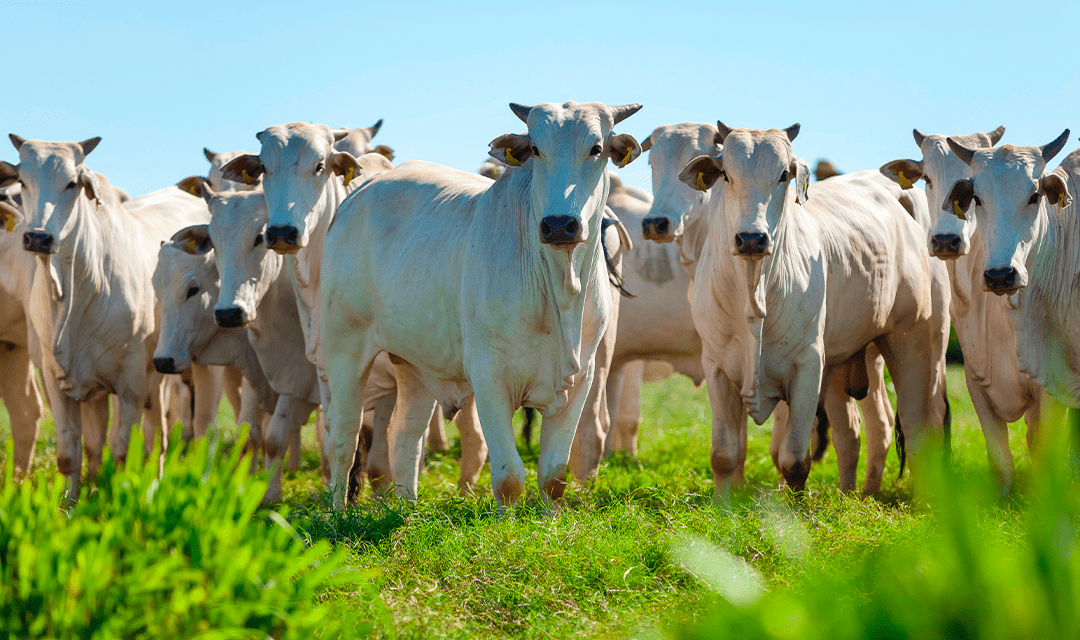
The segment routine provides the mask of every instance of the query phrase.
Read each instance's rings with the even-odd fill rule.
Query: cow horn
[[[510,103],[510,107],[514,114],[523,122],[527,124],[528,122],[528,116],[532,108],[515,103]]]
[[[641,147],[643,152],[648,151],[652,145],[651,134],[645,138],[641,143]]]
[[[629,104],[631,105],[611,106],[607,107],[613,116],[613,123],[617,124],[634,114],[642,108],[642,104]]]
[[[960,159],[970,166],[975,151],[964,146],[952,137],[948,137],[947,142],[950,147],[957,156]]]
[[[22,145],[25,143],[25,139],[15,134],[9,134],[9,137],[14,146],[16,150],[20,150]]]
[[[913,128],[913,136],[916,142],[920,149],[926,137],[925,135],[920,132],[917,128]]]
[[[986,134],[990,140],[992,146],[996,145],[1000,140],[1005,132],[1005,126],[1003,125],[996,129]]]
[[[213,162],[213,161],[217,154],[204,147],[204,155],[208,161]]]
[[[798,122],[783,130],[790,141],[794,141],[798,134],[800,130],[801,126]]]
[[[101,137],[95,137],[83,141],[79,143],[83,153],[84,157],[90,154],[96,147],[101,141]]]
[[[1063,133],[1056,139],[1050,143],[1041,147],[1041,152],[1044,162],[1048,162],[1059,153],[1067,141],[1070,134],[1070,129],[1065,129]]]
[[[380,118],[375,124],[368,128],[369,133],[372,138],[378,133],[380,129],[383,124],[383,119]]]
[[[724,142],[728,134],[730,134],[733,129],[722,122],[718,120],[717,123],[717,127],[721,143]]]

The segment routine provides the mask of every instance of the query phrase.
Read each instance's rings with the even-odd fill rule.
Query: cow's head
[[[968,147],[955,138],[948,138],[947,143],[958,158],[970,167],[972,177],[955,181],[939,205],[942,210],[962,218],[975,218],[985,250],[984,289],[1000,295],[1010,295],[1028,284],[1027,264],[1032,248],[1045,231],[1049,215],[1057,215],[1056,209],[1070,204],[1072,195],[1069,191],[1067,176],[1062,172],[1046,173],[1046,165],[1065,145],[1070,131],[1066,129],[1058,138],[1044,146],[1020,147],[1009,145],[994,149]]]
[[[347,185],[360,169],[356,158],[349,153],[335,150],[334,145],[338,136],[324,124],[293,123],[269,127],[256,135],[262,146],[259,155],[242,155],[223,165],[222,174],[226,179],[244,182],[258,179],[261,175],[269,219],[265,235],[269,248],[283,254],[294,254],[307,245],[317,217],[329,204],[332,189],[340,188],[342,181]]]
[[[213,307],[218,295],[218,275],[207,233],[207,224],[185,228],[175,233],[169,241],[162,244],[153,278],[153,285],[162,309],[160,334],[153,358],[155,369],[166,374],[179,373],[190,367],[193,353],[198,353],[209,344],[218,330],[213,321],[214,313]]]
[[[217,324],[224,328],[245,327],[256,319],[258,306],[281,269],[281,258],[269,252],[265,236],[267,213],[263,192],[259,190],[246,192],[216,192],[204,183],[202,193],[211,213],[210,225],[188,228],[199,231],[188,236],[181,246],[190,253],[204,253],[213,250],[220,288],[214,308],[214,317]]]
[[[719,179],[724,181],[723,209],[732,254],[748,260],[758,260],[772,253],[775,231],[786,205],[789,186],[794,179],[796,203],[806,202],[810,171],[808,164],[794,154],[791,143],[799,133],[800,125],[796,124],[784,130],[773,129],[767,130],[733,129],[718,121],[717,127],[723,147],[722,156],[701,156],[688,163],[678,175],[681,181],[700,191],[708,191]]]
[[[968,253],[975,225],[972,219],[965,220],[951,215],[941,215],[936,203],[940,203],[947,189],[958,180],[971,178],[971,168],[956,156],[946,141],[946,137],[938,134],[924,135],[917,129],[913,129],[913,136],[922,153],[922,161],[906,159],[894,160],[882,166],[879,172],[897,182],[904,189],[912,188],[919,179],[924,180],[927,201],[934,204],[930,206],[931,224],[928,241],[929,254],[942,259],[954,259]],[[969,149],[994,147],[1005,132],[1005,127],[1001,126],[989,133],[977,133],[952,137]]]
[[[609,158],[618,166],[626,166],[641,154],[641,146],[630,134],[617,134],[612,131],[614,126],[640,109],[641,105],[609,106],[599,103],[567,103],[561,105],[546,103],[530,107],[512,104],[511,109],[528,127],[528,134],[505,134],[491,141],[489,154],[511,166],[519,166],[529,161],[532,173],[531,189],[534,212],[539,215],[539,237],[541,244],[571,253],[575,246],[590,239],[590,234],[598,234],[608,187],[604,179],[606,164]]]
[[[394,150],[385,145],[372,146],[371,141],[381,128],[383,122],[381,119],[372,126],[352,129],[347,128],[332,130],[336,140],[334,147],[336,151],[350,153],[353,157],[358,158],[369,153],[378,153],[392,161],[394,157]]]
[[[683,233],[684,225],[703,212],[710,197],[710,192],[691,188],[679,180],[680,171],[693,159],[700,156],[720,156],[722,145],[719,132],[712,124],[683,123],[672,125],[663,125],[654,130],[642,144],[642,149],[649,152],[649,162],[652,173],[652,188],[654,199],[649,213],[642,221],[643,238],[659,242],[671,242]]]
[[[97,137],[81,142],[50,142],[26,140],[11,133],[10,138],[20,156],[19,166],[0,161],[0,188],[19,182],[27,228],[23,237],[24,248],[30,252],[47,255],[56,253],[62,239],[69,227],[68,223],[79,202],[116,203],[116,193],[102,177],[85,167],[84,160],[100,141]]]
[[[262,176],[252,177],[250,173],[245,177],[241,171],[240,180],[227,179],[223,174],[223,167],[236,158],[251,155],[244,151],[216,153],[204,147],[204,155],[210,163],[211,167],[206,178],[214,191],[250,191],[260,188]],[[186,189],[182,186],[176,185],[185,190],[191,192],[190,189]]]

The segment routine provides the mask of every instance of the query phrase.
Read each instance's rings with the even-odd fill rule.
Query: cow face
[[[214,307],[218,294],[218,274],[207,232],[207,224],[183,229],[161,246],[152,282],[161,307],[161,328],[153,359],[155,368],[163,374],[180,373],[190,366],[193,354],[200,353],[210,342],[218,330],[214,320]]]
[[[335,135],[324,125],[301,123],[272,126],[256,135],[262,146],[259,156],[247,155],[237,157],[223,167],[223,177],[243,182],[262,177],[266,204],[269,216],[265,237],[269,248],[281,254],[294,254],[307,245],[317,219],[329,206],[330,189],[337,188],[330,181],[350,181],[360,168],[352,154],[334,151]]]
[[[528,127],[528,135],[507,134],[492,141],[490,154],[516,167],[527,161],[531,163],[532,177],[531,192],[534,211],[539,217],[539,239],[542,244],[571,254],[576,246],[598,234],[609,185],[604,179],[606,163],[609,157],[620,166],[626,166],[641,154],[641,147],[630,134],[615,134],[611,127],[640,109],[640,105],[611,107],[598,103],[566,103],[559,105],[547,103],[531,107],[512,104],[511,108]]]
[[[1011,295],[1028,284],[1027,264],[1033,246],[1044,233],[1048,222],[1049,206],[1067,206],[1071,200],[1066,181],[1058,172],[1045,174],[1046,163],[1064,147],[1069,133],[1067,129],[1058,139],[1042,147],[1017,147],[1008,145],[995,149],[969,148],[953,137],[946,140],[957,156],[971,168],[972,178],[955,181],[941,204],[941,210],[967,218],[975,218],[985,250],[984,289],[1000,295]]]
[[[755,261],[772,254],[775,231],[785,207],[789,185],[794,179],[796,201],[800,204],[806,201],[810,170],[806,162],[794,155],[791,143],[800,131],[798,123],[784,130],[766,130],[732,129],[718,121],[717,128],[724,148],[722,158],[703,156],[693,160],[680,172],[679,180],[701,191],[706,191],[719,180],[724,180],[723,211],[727,235],[731,238],[731,253],[745,259]]]
[[[381,119],[371,127],[350,129],[340,129],[332,130],[335,140],[334,147],[336,151],[350,153],[354,158],[358,158],[369,153],[379,153],[392,161],[394,157],[394,150],[385,145],[372,146],[372,140],[381,128],[383,122]]]
[[[958,180],[971,178],[971,168],[956,156],[946,142],[946,137],[938,134],[924,135],[916,129],[912,132],[923,156],[922,161],[910,160],[895,160],[880,167],[881,173],[897,182],[904,189],[910,188],[920,179],[925,180],[925,192],[930,205],[931,227],[928,239],[928,250],[931,255],[943,259],[954,259],[968,253],[976,224],[972,218],[962,219],[953,215],[942,215],[937,205],[945,197],[947,189]],[[989,133],[977,133],[953,137],[969,148],[990,148],[999,141],[1005,130],[1003,126]]]
[[[111,188],[103,188],[102,180],[83,165],[85,158],[100,142],[100,138],[92,138],[81,143],[29,141],[13,134],[9,136],[21,156],[18,167],[0,161],[0,188],[19,182],[27,229],[23,235],[24,248],[29,252],[47,255],[56,253],[63,237],[70,228],[69,222],[78,203],[90,200],[100,202],[107,198],[115,202],[115,195]]]
[[[262,191],[220,193],[204,188],[204,195],[211,213],[208,235],[213,244],[215,261],[220,278],[220,291],[214,313],[217,324],[223,328],[246,327],[256,319],[258,306],[281,268],[281,259],[269,251],[265,235],[268,215]]]
[[[260,188],[262,177],[251,177],[250,174],[245,178],[242,171],[240,181],[228,179],[223,175],[223,167],[236,158],[251,155],[243,151],[216,153],[204,147],[204,155],[210,163],[211,167],[207,175],[207,180],[213,190],[217,192],[226,191],[250,191]]]
[[[712,190],[701,191],[682,183],[678,178],[681,169],[698,156],[719,156],[722,146],[718,130],[712,124],[684,123],[673,125],[663,125],[652,132],[642,144],[643,150],[649,151],[649,162],[652,173],[652,188],[654,199],[649,214],[642,220],[643,238],[659,242],[670,242],[682,235],[685,223],[691,222],[690,216],[698,216],[705,210],[710,197],[722,197],[722,193],[712,193]]]

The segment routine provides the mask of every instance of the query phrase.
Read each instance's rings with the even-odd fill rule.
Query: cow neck
[[[567,390],[582,369],[582,338],[586,298],[590,279],[597,269],[600,250],[602,211],[607,199],[609,185],[605,175],[592,193],[600,192],[600,198],[594,202],[592,212],[582,212],[582,219],[590,219],[588,240],[576,246],[567,261],[565,254],[547,250],[539,241],[539,230],[544,211],[531,197],[532,173],[530,162],[505,178],[504,188],[499,183],[487,192],[512,207],[521,202],[519,211],[500,211],[498,207],[486,207],[494,213],[494,220],[487,221],[494,227],[516,224],[517,230],[496,237],[516,238],[517,248],[502,255],[521,257],[517,262],[518,278],[526,307],[530,307],[528,315],[546,315],[546,324],[553,327],[559,344],[553,352],[561,358],[556,364],[554,386],[556,390]]]
[[[338,176],[331,176],[324,185],[322,195],[319,199],[314,210],[315,215],[307,246],[288,258],[298,290],[304,292],[304,301],[311,308],[317,306],[318,275],[320,270],[322,253],[328,229],[339,206],[346,194],[346,189]]]

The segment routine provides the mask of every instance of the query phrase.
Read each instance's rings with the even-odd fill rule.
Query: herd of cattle
[[[1080,323],[1069,315],[1080,289],[1080,205],[1071,204],[1080,182],[1080,149],[1048,172],[1070,132],[1043,146],[995,146],[1005,130],[950,137],[913,132],[922,157],[810,183],[810,167],[793,152],[799,125],[767,131],[688,123],[658,126],[643,142],[613,129],[641,107],[570,103],[511,107],[528,132],[498,135],[479,174],[414,160],[394,166],[392,149],[371,143],[381,124],[352,130],[302,123],[273,126],[257,134],[259,153],[211,153],[209,173],[133,200],[85,164],[100,138],[77,143],[28,140],[11,134],[19,163],[0,162],[0,394],[10,413],[17,468],[29,469],[43,410],[34,368],[39,368],[56,426],[57,463],[73,500],[78,494],[84,452],[94,474],[106,440],[122,459],[135,424],[164,447],[167,425],[179,418],[196,438],[205,434],[224,391],[273,477],[267,499],[279,499],[284,454],[295,464],[301,426],[321,407],[318,441],[335,508],[355,499],[363,482],[415,499],[424,446],[444,447],[443,416],[455,418],[461,434],[461,489],[472,488],[490,455],[493,493],[502,509],[520,498],[525,472],[510,421],[518,406],[534,408],[543,416],[537,478],[545,502],[561,497],[569,471],[579,480],[593,475],[605,450],[636,451],[640,383],[678,372],[707,385],[713,415],[711,467],[718,495],[743,479],[748,415],[760,424],[776,413],[770,451],[784,482],[801,490],[831,427],[843,490],[854,490],[863,421],[868,457],[863,491],[878,491],[894,429],[899,427],[916,462],[929,433],[949,428],[944,356],[952,322],[964,353],[968,389],[982,426],[992,467],[1007,491],[1013,477],[1006,422],[1027,418],[1029,445],[1036,434],[1043,390],[1070,406],[1080,402]],[[624,166],[648,151],[653,194],[622,185],[605,165]],[[885,365],[895,385],[898,426],[885,388]]]

